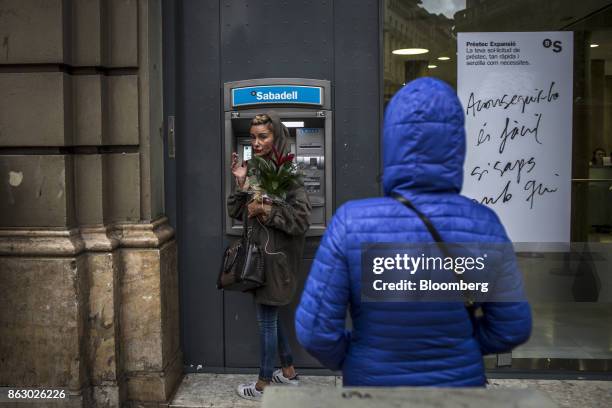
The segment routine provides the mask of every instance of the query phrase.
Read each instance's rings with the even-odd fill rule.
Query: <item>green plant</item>
[[[301,184],[301,175],[297,172],[297,168],[293,160],[295,155],[291,154],[283,155],[273,147],[273,154],[268,158],[258,156],[254,156],[250,164],[249,173],[249,181],[251,188],[255,193],[254,199],[261,200],[265,194],[272,200],[276,199],[285,200],[288,192],[295,187]]]

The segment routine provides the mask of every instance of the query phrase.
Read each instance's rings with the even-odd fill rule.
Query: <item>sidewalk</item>
[[[188,374],[184,378],[170,406],[174,408],[240,408],[259,407],[260,403],[244,400],[236,395],[235,389],[238,384],[255,380],[256,375],[200,374]],[[491,381],[490,387],[517,388],[535,388],[547,393],[561,408],[598,408],[608,407],[612,398],[612,381],[553,380],[528,380],[496,379]],[[341,377],[325,376],[301,376],[303,386],[317,386],[328,387],[341,386]]]

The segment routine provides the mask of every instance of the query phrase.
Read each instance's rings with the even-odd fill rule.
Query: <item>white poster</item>
[[[493,208],[501,219],[511,240],[515,242],[569,242],[570,236],[573,59],[573,32],[511,32],[505,33],[458,33],[458,92],[466,118],[467,150],[462,194]]]

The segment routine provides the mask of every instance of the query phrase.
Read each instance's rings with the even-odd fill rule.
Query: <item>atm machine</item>
[[[297,167],[303,175],[304,185],[312,205],[311,224],[306,236],[315,236],[322,235],[332,214],[332,119],[330,82],[325,80],[286,78],[274,78],[227,82],[224,86],[224,113],[225,117],[224,136],[224,169],[229,169],[232,151],[238,153],[240,163],[251,151],[249,131],[252,118],[257,114],[272,110],[276,111],[289,130],[291,151],[295,156]],[[226,211],[225,220],[225,233],[229,235],[240,235],[242,230],[241,222],[230,218]],[[234,180],[229,171],[224,170],[225,194],[226,199],[234,188]]]
[[[238,152],[240,162],[250,152],[250,121],[256,115],[273,109],[290,130],[290,149],[296,156],[296,165],[303,175],[304,185],[312,205],[310,228],[307,235],[300,271],[296,271],[299,292],[306,278],[319,241],[332,215],[332,131],[331,90],[329,81],[309,79],[257,79],[224,83],[224,141],[223,146],[224,168],[223,173],[225,200],[235,188],[234,181],[229,170],[232,152]],[[245,368],[258,366],[258,347],[256,322],[251,296],[234,292],[225,292],[223,297],[224,315],[225,363],[227,367]],[[293,313],[300,296],[298,292],[292,304],[282,310],[280,316],[289,337],[295,363],[300,367],[320,367],[319,363],[300,348],[295,339]],[[230,218],[225,210],[224,233],[228,243],[231,237],[242,233],[241,221]]]

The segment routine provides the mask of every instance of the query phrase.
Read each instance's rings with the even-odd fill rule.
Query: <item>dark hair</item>
[[[604,156],[606,155],[606,151],[602,148],[597,148],[593,151],[592,156],[592,158],[595,159],[597,155],[598,152],[602,152]]]
[[[606,152],[603,148],[597,148],[593,151],[591,161],[591,165],[596,166],[601,166],[602,163],[598,160],[597,155],[598,152],[601,152],[605,158]]]

